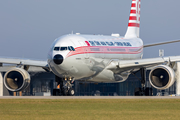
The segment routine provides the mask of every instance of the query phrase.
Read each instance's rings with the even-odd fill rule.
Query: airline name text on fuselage
[[[110,42],[104,41],[85,41],[88,46],[132,46],[130,42],[114,42],[108,41]]]

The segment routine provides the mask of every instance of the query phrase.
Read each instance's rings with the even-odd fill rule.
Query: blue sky
[[[112,33],[118,33],[123,36],[127,29],[128,22],[131,4],[131,0],[63,0],[28,0],[0,0],[0,56],[23,58],[39,59],[46,60],[47,56],[50,46],[54,40],[58,37],[62,35],[72,33],[70,32],[85,34],[100,34],[109,35]],[[141,0],[141,13],[140,36],[144,42],[144,44],[151,43],[173,40],[180,39],[180,25],[179,21],[180,21],[179,7],[180,1],[176,0],[171,1],[169,0]],[[180,43],[159,46],[147,48],[144,49],[144,58],[158,57],[159,53],[159,49],[164,49],[165,53],[165,56],[180,55]]]

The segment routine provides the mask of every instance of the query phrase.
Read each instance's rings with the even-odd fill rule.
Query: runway
[[[0,96],[0,99],[180,99],[180,96]]]

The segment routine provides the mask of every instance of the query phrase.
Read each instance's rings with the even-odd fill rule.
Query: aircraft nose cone
[[[59,54],[58,54],[56,55],[55,55],[53,59],[54,63],[58,65],[62,63],[63,61],[63,56]]]

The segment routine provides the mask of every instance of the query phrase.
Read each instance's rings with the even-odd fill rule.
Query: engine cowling
[[[4,77],[4,84],[7,89],[11,91],[16,92],[21,91],[25,89],[29,86],[31,78],[30,80],[30,76],[29,73],[25,70],[21,68],[13,68],[8,71],[6,73]]]
[[[149,79],[150,83],[154,88],[162,90],[165,89],[167,89],[172,86],[175,81],[175,73],[173,69],[166,65],[161,65],[154,67],[149,74]]]

